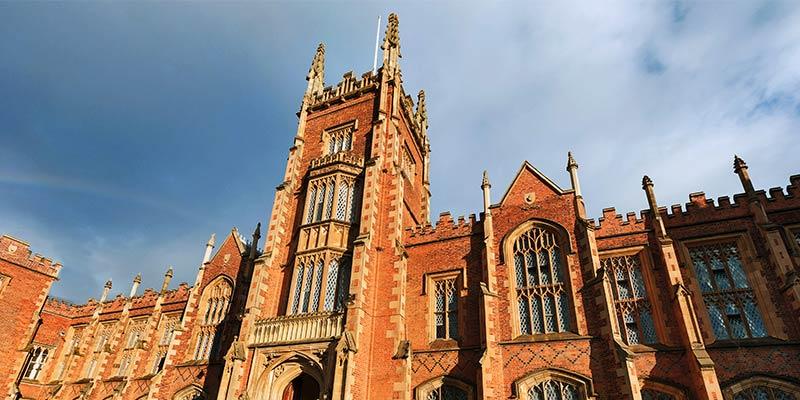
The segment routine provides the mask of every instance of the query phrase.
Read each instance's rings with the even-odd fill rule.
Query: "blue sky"
[[[564,168],[568,149],[575,153],[590,214],[596,218],[604,207],[615,206],[620,213],[646,208],[640,182],[645,172],[654,179],[660,204],[686,203],[688,193],[703,190],[712,198],[742,191],[731,166],[734,152],[746,159],[757,187],[786,186],[789,175],[800,173],[800,6],[793,2],[663,2],[405,3],[401,6],[372,2],[232,2],[222,3],[2,2],[0,10],[0,231],[29,241],[35,251],[61,261],[65,266],[52,294],[76,301],[99,296],[104,280],[114,278],[114,292],[128,292],[133,275],[143,272],[145,286],[158,287],[167,265],[175,265],[177,282],[192,282],[210,232],[223,236],[235,225],[248,237],[257,221],[267,221],[275,187],[281,179],[310,60],[319,41],[327,45],[327,84],[334,84],[345,71],[365,72],[371,68],[376,18],[391,11],[399,12],[403,75],[407,92],[426,89],[432,148],[432,214],[450,209],[455,216],[479,211],[481,170],[489,170],[497,200],[525,159],[566,188],[569,182]]]

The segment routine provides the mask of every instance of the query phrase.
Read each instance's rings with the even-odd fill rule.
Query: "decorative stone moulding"
[[[257,321],[251,344],[260,346],[300,342],[309,342],[331,340],[340,336],[343,329],[343,314],[336,312],[320,312],[273,317]]]

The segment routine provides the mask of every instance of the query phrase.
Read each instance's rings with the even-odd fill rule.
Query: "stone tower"
[[[405,330],[405,251],[402,245],[402,228],[429,222],[429,199],[427,118],[424,93],[420,90],[416,106],[402,87],[398,17],[390,14],[383,42],[383,62],[376,75],[369,71],[359,78],[349,71],[335,87],[324,87],[325,46],[320,43],[307,76],[308,84],[298,115],[298,129],[288,156],[284,180],[277,188],[263,254],[256,262],[240,336],[251,347],[242,360],[231,360],[223,380],[220,399],[247,394],[251,398],[278,398],[292,391],[306,393],[319,390],[322,398],[339,399],[391,398],[393,390],[408,392],[409,363]],[[382,382],[403,382],[402,387]]]

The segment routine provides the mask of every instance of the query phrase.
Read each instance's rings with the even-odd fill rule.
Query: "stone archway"
[[[321,393],[319,383],[311,376],[305,373],[301,373],[301,374],[288,383],[283,391],[281,400],[319,400],[321,397]]]

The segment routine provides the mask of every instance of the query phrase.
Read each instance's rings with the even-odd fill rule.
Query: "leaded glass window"
[[[527,400],[577,400],[581,399],[577,386],[570,383],[557,380],[548,379],[538,383],[529,389],[527,395],[528,395]]]
[[[314,265],[313,261],[308,264],[305,282],[303,290],[303,301],[302,312],[308,312],[309,300],[310,302],[311,294],[312,283],[314,276],[313,269],[314,271]]]
[[[353,127],[352,125],[328,133],[328,145],[327,149],[329,154],[334,154],[339,152],[351,150],[352,148],[352,133]]]
[[[796,395],[788,392],[781,389],[764,385],[759,385],[757,386],[752,386],[735,394],[733,400],[800,400]]]
[[[322,219],[324,202],[326,195],[325,196],[326,190],[326,184],[323,183],[319,189],[319,193],[317,197],[317,204],[315,207],[315,213],[313,222],[317,222]]]
[[[347,298],[349,294],[350,280],[351,264],[349,259],[342,259],[340,262],[340,270],[338,279],[337,290],[337,294],[335,308],[336,310],[340,310],[344,308]]]
[[[675,396],[667,393],[651,389],[642,389],[641,392],[642,400],[676,400]]]
[[[469,395],[463,390],[454,386],[445,384],[430,391],[425,398],[425,400],[467,400]]]
[[[317,263],[317,266],[315,278],[314,288],[312,296],[311,311],[314,312],[318,310],[319,306],[320,295],[322,284],[323,279],[324,261],[320,258]]]
[[[302,287],[304,271],[304,266],[301,262],[296,271],[295,294],[294,292],[292,307],[292,314],[297,314],[301,295],[302,291]]]
[[[800,229],[795,229],[791,231],[793,238],[798,247],[800,247]]]
[[[29,351],[27,364],[23,370],[23,379],[37,380],[39,374],[43,368],[48,357],[49,349],[36,346]]]
[[[338,284],[339,268],[339,260],[335,259],[330,262],[328,271],[328,275],[326,283],[326,289],[324,307],[325,311],[332,311],[336,300],[336,292]]]
[[[615,309],[623,337],[629,345],[644,343],[651,344],[657,341],[651,304],[648,298],[642,274],[641,257],[637,255],[627,255],[606,257],[601,260],[601,264],[610,278],[612,289]]]
[[[521,334],[534,334],[564,332],[569,330],[570,322],[569,302],[565,280],[565,274],[561,251],[555,235],[550,231],[539,228],[532,228],[515,240],[513,247],[513,258],[516,281],[517,307],[518,307]]]
[[[308,203],[307,218],[306,223],[311,223],[313,220],[314,213],[314,209],[316,202],[316,187],[311,187],[309,193],[308,200],[309,198]]]
[[[444,279],[434,281],[434,326],[437,339],[458,339],[458,293],[456,287],[456,277]]]
[[[347,208],[349,196],[348,197],[349,187],[346,182],[342,182],[339,184],[338,191],[337,206],[336,215],[336,219],[340,221],[344,221],[347,214]]]
[[[692,247],[689,251],[703,299],[709,314],[714,334],[719,339],[739,339],[759,337],[763,337],[767,335],[763,320],[757,305],[755,295],[746,276],[737,245],[735,241],[717,243]]]

